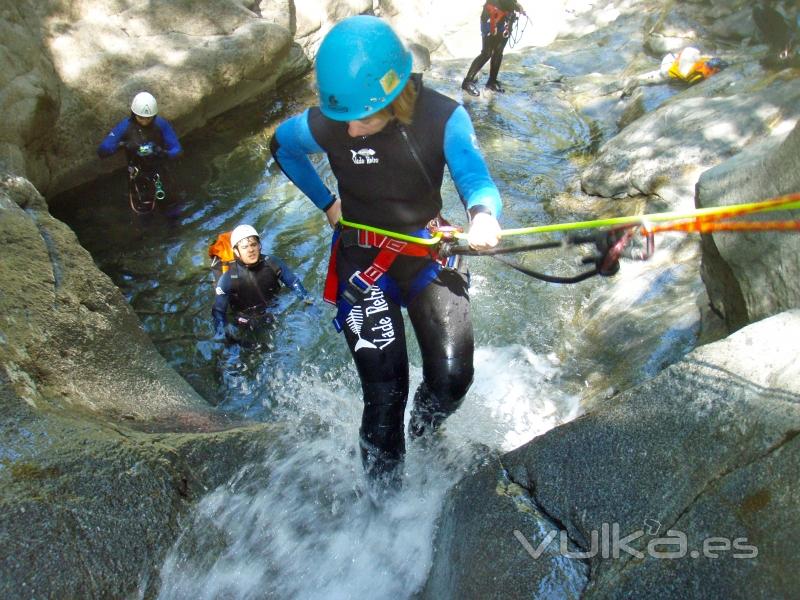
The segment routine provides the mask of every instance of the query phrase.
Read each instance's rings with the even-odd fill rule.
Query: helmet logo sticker
[[[398,75],[394,69],[390,69],[380,78],[380,83],[383,89],[386,94],[390,94],[400,83],[400,79]]]
[[[381,161],[376,156],[376,150],[368,148],[357,150],[351,150],[352,158],[353,163],[357,165],[370,164],[377,164]]]
[[[344,113],[350,110],[345,106],[341,106],[338,100],[334,94],[330,94],[327,99],[328,109],[334,112]]]

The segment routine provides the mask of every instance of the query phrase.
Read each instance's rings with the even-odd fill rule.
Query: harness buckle
[[[364,278],[361,271],[357,271],[352,274],[348,280],[348,283],[352,285],[356,288],[363,293],[366,293],[372,285],[369,281]],[[369,265],[371,266],[367,270],[373,269],[373,265]]]
[[[454,254],[446,257],[442,257],[439,261],[443,269],[451,271],[460,271],[462,266],[463,256]]]
[[[361,271],[355,271],[350,277],[347,282],[347,284],[341,292],[341,298],[351,306],[356,304],[368,291],[371,287],[373,285],[363,278]]]

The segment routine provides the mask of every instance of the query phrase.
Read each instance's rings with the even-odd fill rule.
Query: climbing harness
[[[762,201],[696,209],[684,212],[669,212],[629,216],[501,230],[501,238],[524,235],[585,230],[596,230],[594,235],[567,235],[564,239],[530,244],[505,246],[484,250],[476,250],[457,243],[468,238],[462,229],[448,225],[433,226],[426,229],[427,237],[408,235],[342,220],[340,224],[364,234],[372,234],[386,246],[391,246],[390,240],[407,243],[402,248],[414,248],[417,256],[430,255],[440,261],[460,255],[492,256],[497,260],[527,275],[552,283],[577,283],[595,275],[610,276],[619,271],[619,259],[648,260],[655,251],[654,234],[669,231],[692,233],[708,233],[728,231],[800,231],[800,220],[734,221],[730,220],[751,214],[800,209],[800,193],[794,193]],[[596,252],[582,259],[582,264],[593,264],[593,268],[570,277],[562,277],[535,272],[502,256],[506,254],[581,245],[593,243]],[[382,271],[379,265],[369,273],[378,275],[373,280],[354,274],[352,283],[363,294],[388,269],[396,254]],[[326,300],[336,304],[336,289],[328,291],[326,286]]]
[[[489,19],[489,33],[493,36],[497,34],[497,25],[511,12],[505,11],[494,5],[488,2],[484,5]],[[508,37],[508,32],[504,31],[504,37]]]
[[[159,172],[151,175],[145,174],[141,171],[139,167],[134,165],[128,165],[129,179],[129,203],[132,210],[137,214],[141,215],[149,213],[154,210],[156,202],[164,200],[166,196]],[[150,187],[152,184],[152,197]]]
[[[453,228],[441,218],[437,217],[415,236],[400,234],[349,222],[342,219],[333,236],[330,260],[323,295],[324,301],[337,306],[337,314],[333,321],[335,328],[340,332],[347,317],[355,304],[365,296],[375,284],[398,304],[404,307],[434,279],[442,269],[457,270],[462,262],[458,255],[441,256],[438,251],[437,242],[429,243],[425,235],[430,236],[433,230],[440,236]],[[346,282],[340,282],[337,273],[337,259],[340,245],[347,247],[375,248],[379,251],[368,268],[355,271]],[[391,266],[400,255],[430,259],[427,264],[415,277],[404,295],[387,274]]]

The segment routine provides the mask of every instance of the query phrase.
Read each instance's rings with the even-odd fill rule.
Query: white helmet
[[[231,234],[231,246],[235,248],[241,241],[250,237],[256,237],[260,241],[260,237],[258,233],[251,225],[244,224],[236,227]]]
[[[131,111],[136,115],[143,117],[155,117],[158,111],[158,108],[156,100],[154,96],[148,92],[139,92],[133,99],[131,106]]]

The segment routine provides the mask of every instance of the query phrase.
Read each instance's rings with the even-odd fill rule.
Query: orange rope
[[[727,231],[800,231],[800,220],[772,221],[721,221],[701,219],[695,219],[690,221],[668,223],[650,226],[649,231],[656,233],[668,231],[676,231],[702,233],[709,233]]]

